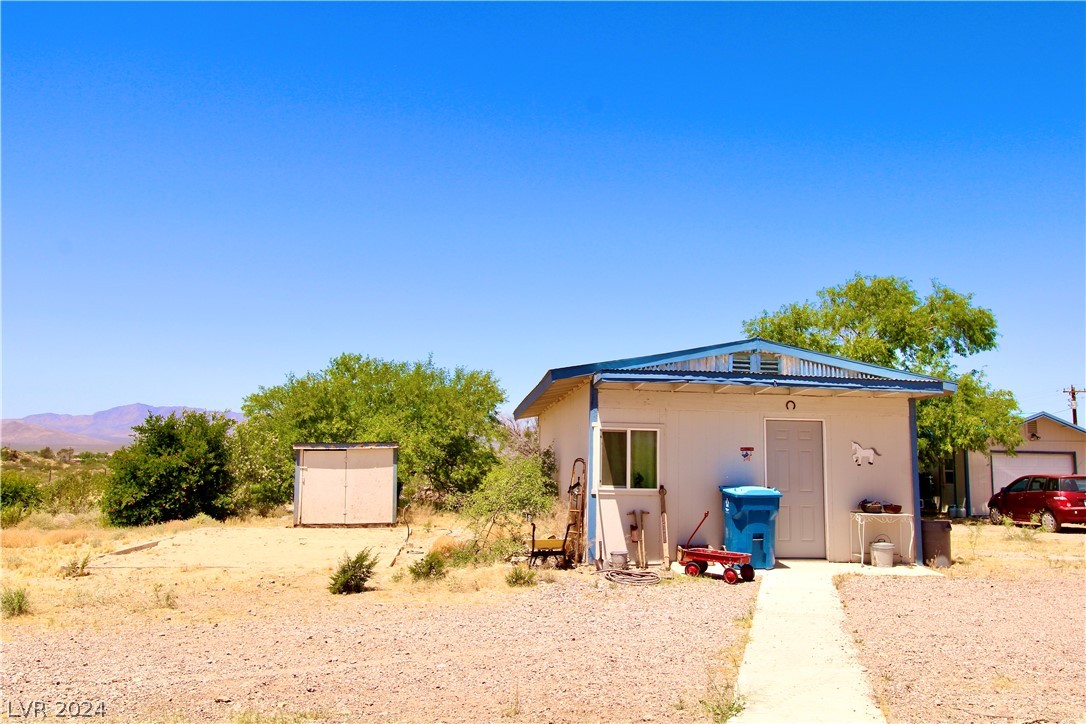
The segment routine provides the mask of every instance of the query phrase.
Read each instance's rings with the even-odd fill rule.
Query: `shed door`
[[[1074,455],[1070,453],[1033,453],[1023,452],[1013,456],[995,451],[992,455],[992,477],[993,493],[997,493],[1005,486],[1022,476],[1033,474],[1045,475],[1074,474]]]
[[[345,519],[346,483],[346,450],[305,450],[303,458],[302,483],[301,488],[302,505],[299,523],[313,525],[342,524]]]
[[[346,466],[346,473],[345,523],[378,523],[389,524],[396,520],[396,497],[395,482],[391,472],[395,452],[387,449],[358,449],[347,451]]]
[[[766,422],[767,486],[777,488],[782,494],[776,532],[776,556],[784,558],[824,558],[826,554],[825,534],[822,423],[818,421],[770,420]]]

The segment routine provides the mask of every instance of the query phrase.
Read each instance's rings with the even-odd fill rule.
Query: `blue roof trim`
[[[711,384],[749,386],[790,387],[820,388],[829,389],[943,393],[948,383],[937,380],[913,381],[909,380],[883,380],[856,378],[806,377],[736,373],[697,373],[645,372],[603,371],[594,376],[593,381],[663,383]]]
[[[586,377],[605,370],[621,370],[671,362],[677,362],[706,356],[758,351],[795,356],[809,361],[827,364],[862,374],[870,374],[896,380],[925,381],[937,381],[944,384],[944,390],[952,392],[956,390],[956,384],[931,377],[861,362],[838,356],[817,352],[756,337],[749,339],[665,353],[558,368],[548,370],[541,380],[516,408],[513,415],[518,418],[557,381],[580,377]]]
[[[1023,424],[1044,418],[1067,427],[1078,432],[1086,434],[1086,428],[1081,427],[1049,413],[1043,411],[1041,412],[1032,414],[1024,419]]]

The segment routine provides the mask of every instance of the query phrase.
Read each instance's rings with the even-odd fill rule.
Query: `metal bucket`
[[[877,567],[893,567],[894,563],[894,553],[895,547],[892,542],[873,542],[871,545],[871,560],[873,565]]]
[[[616,570],[623,570],[627,568],[628,564],[628,552],[610,552],[610,568]]]

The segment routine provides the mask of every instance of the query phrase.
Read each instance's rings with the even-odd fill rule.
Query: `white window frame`
[[[661,484],[660,468],[661,464],[661,441],[662,433],[661,429],[655,427],[635,426],[606,426],[600,428],[600,489],[608,491],[648,492],[657,492]],[[656,483],[651,487],[636,488],[631,486],[632,458],[632,432],[654,432],[656,437],[656,469],[655,473]],[[626,459],[625,464],[626,480],[624,486],[608,485],[602,481],[602,470],[606,463],[604,453],[603,436],[607,433],[626,433]]]

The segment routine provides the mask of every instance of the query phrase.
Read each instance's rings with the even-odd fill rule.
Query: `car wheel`
[[[990,507],[989,513],[989,517],[990,521],[993,525],[1000,525],[1003,523],[1004,517],[1000,510],[996,507],[992,506],[994,507]]]
[[[1040,518],[1040,525],[1042,530],[1046,532],[1059,532],[1061,526],[1051,511],[1047,510],[1042,510]]]

